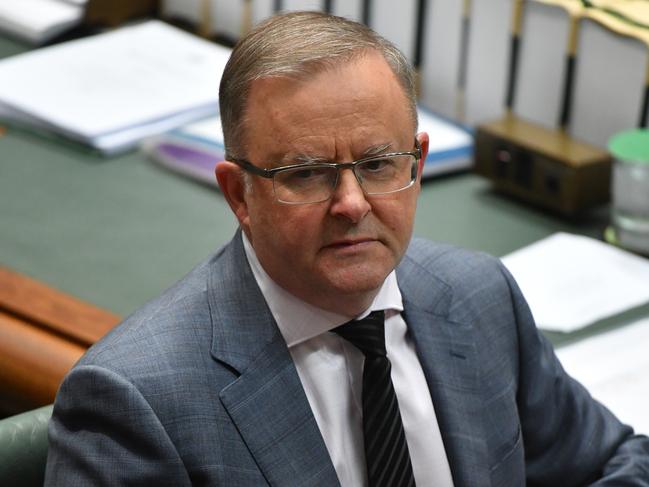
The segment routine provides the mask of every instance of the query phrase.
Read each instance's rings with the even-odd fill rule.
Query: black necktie
[[[391,365],[386,355],[384,331],[384,311],[375,311],[362,320],[346,323],[332,330],[361,350],[366,357],[363,372],[363,426],[368,479],[370,487],[388,487],[415,486],[411,462],[396,395],[390,376]]]

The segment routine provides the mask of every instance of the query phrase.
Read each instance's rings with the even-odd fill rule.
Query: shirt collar
[[[332,329],[348,321],[348,317],[316,307],[296,297],[277,284],[265,271],[258,260],[254,250],[245,233],[241,232],[245,252],[253,274],[285,341],[290,348]],[[354,319],[362,319],[374,310],[386,310],[389,316],[391,309],[393,314],[403,311],[402,297],[397,282],[396,274],[393,270],[383,283],[371,306]]]

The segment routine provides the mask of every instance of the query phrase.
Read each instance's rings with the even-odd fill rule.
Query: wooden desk
[[[51,403],[63,377],[89,346],[93,344],[119,322],[119,317],[6,268],[0,267],[0,392],[0,413],[4,416]]]

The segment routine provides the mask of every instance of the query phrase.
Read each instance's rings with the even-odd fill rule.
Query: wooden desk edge
[[[5,313],[35,324],[87,347],[96,342],[120,321],[120,317],[108,311],[92,305],[31,278],[1,266],[0,267],[0,310]]]

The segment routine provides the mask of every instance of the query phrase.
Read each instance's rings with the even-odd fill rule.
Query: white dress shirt
[[[342,487],[355,487],[367,485],[362,423],[362,372],[364,357],[360,350],[330,330],[348,321],[347,317],[315,307],[297,298],[275,283],[266,273],[260,264],[248,239],[242,232],[245,251],[253,273],[286,342],[320,431]],[[403,305],[394,270],[387,278],[371,306],[357,318],[362,318],[375,310],[385,310],[386,350],[392,365],[391,374],[401,413],[417,486],[453,487],[452,478],[429,390],[412,341],[407,334],[407,327],[401,315]]]

